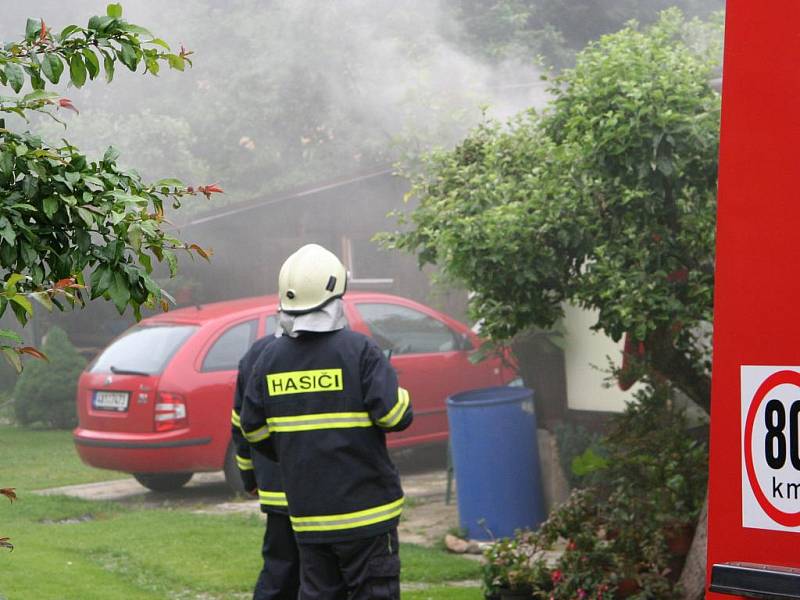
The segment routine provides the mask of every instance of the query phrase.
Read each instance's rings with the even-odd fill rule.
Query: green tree
[[[87,274],[90,299],[101,297],[112,301],[121,314],[130,306],[138,319],[142,306],[160,304],[166,309],[165,292],[152,280],[153,260],[166,261],[173,276],[178,265],[175,251],[181,249],[208,257],[200,246],[185,243],[164,231],[164,203],[170,201],[177,208],[184,195],[202,193],[207,197],[221,190],[213,184],[195,188],[173,178],[146,184],[135,171],[123,170],[117,164],[118,152],[110,146],[102,158],[92,161],[66,140],[56,146],[27,131],[15,131],[0,118],[0,272],[4,278],[0,296],[0,317],[9,306],[23,327],[33,314],[33,299],[49,310],[84,303]],[[12,89],[14,95],[0,95],[0,112],[28,123],[30,114],[42,113],[61,123],[56,110],[78,110],[70,100],[44,88],[61,80],[62,75],[78,88],[104,74],[106,82],[112,81],[118,63],[135,72],[141,65],[146,73],[157,75],[163,63],[182,72],[190,64],[189,52],[173,53],[168,44],[144,28],[123,20],[121,4],[108,4],[106,15],[90,17],[86,28],[71,24],[53,33],[43,19],[28,19],[23,40],[0,47],[0,86]],[[22,346],[22,337],[10,330],[0,330],[0,352],[18,371],[22,369],[21,354],[44,357],[38,349]],[[69,352],[62,358],[55,347],[53,361],[65,377],[78,365]],[[56,408],[50,413],[35,416],[64,426],[67,417]],[[0,492],[12,501],[16,497],[13,488],[2,488]],[[7,538],[1,537],[0,547],[13,548]],[[22,387],[32,394],[35,382]],[[54,402],[62,396],[54,395],[49,399]]]
[[[666,11],[655,25],[642,31],[633,24],[590,45],[578,55],[576,66],[553,80],[551,106],[541,114],[531,111],[520,115],[507,126],[486,122],[453,150],[430,154],[424,170],[413,175],[411,195],[420,203],[402,222],[410,228],[383,237],[389,246],[417,253],[421,264],[434,263],[474,292],[470,304],[473,316],[482,321],[485,334],[503,341],[530,327],[550,327],[561,317],[564,302],[599,311],[595,327],[618,341],[625,333],[644,344],[644,361],[700,405],[709,407],[708,325],[711,321],[719,96],[709,85],[717,53],[686,43],[686,23],[678,11]]]
[[[63,330],[56,327],[48,332],[42,350],[49,358],[49,362],[37,361],[27,366],[19,378],[13,392],[16,421],[24,425],[40,424],[48,428],[63,429],[74,427],[77,422],[75,411],[75,397],[78,379],[87,362],[72,344]]]
[[[175,178],[146,184],[137,173],[117,166],[118,152],[111,146],[100,159],[90,159],[65,140],[56,146],[29,132],[16,130],[10,123],[29,120],[30,114],[41,113],[61,122],[58,110],[77,110],[70,100],[45,89],[63,78],[79,88],[102,75],[110,83],[118,66],[157,75],[162,64],[181,71],[191,64],[186,49],[174,54],[168,44],[142,27],[125,21],[120,4],[109,4],[106,15],[91,17],[86,27],[68,25],[59,32],[52,31],[42,19],[28,19],[24,38],[0,48],[0,83],[16,95],[0,96],[0,111],[8,116],[0,121],[0,269],[4,282],[0,295],[0,316],[9,306],[22,326],[31,318],[34,300],[49,309],[100,297],[113,301],[120,313],[130,306],[138,318],[142,305],[166,305],[164,291],[152,280],[153,260],[166,262],[174,275],[177,263],[176,250],[184,250],[206,256],[205,250],[169,235],[164,229],[164,202],[179,206],[183,195],[222,191],[215,186],[188,187]],[[23,342],[16,333],[0,329],[0,351],[19,370],[21,353],[38,354],[36,349],[18,346]]]
[[[587,44],[603,35],[617,30],[631,19],[647,24],[654,22],[661,11],[671,7],[678,7],[694,16],[705,17],[724,8],[724,2],[716,0],[608,0],[601,2],[591,0],[449,0],[453,13],[462,26],[461,38],[478,52],[500,59],[515,56],[541,55],[548,64],[560,68],[573,64],[575,54]]]
[[[386,245],[418,254],[420,264],[432,263],[473,291],[469,308],[491,338],[501,342],[530,327],[552,327],[562,315],[565,302],[598,311],[594,328],[619,341],[626,333],[641,351],[637,363],[659,381],[666,380],[708,411],[710,404],[710,328],[712,309],[719,97],[709,84],[719,56],[713,44],[698,44],[679,11],[669,10],[650,28],[640,29],[634,23],[591,44],[577,55],[576,65],[553,80],[551,105],[545,112],[525,112],[506,126],[486,122],[453,150],[429,155],[425,169],[413,175],[411,195],[419,205],[400,221],[407,229],[382,236]],[[702,593],[702,581],[684,581],[692,597]],[[704,560],[703,551],[696,547],[686,565]]]

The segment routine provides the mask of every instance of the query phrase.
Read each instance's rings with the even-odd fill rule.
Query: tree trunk
[[[645,341],[645,346],[651,367],[658,373],[667,378],[672,384],[683,392],[707,413],[710,414],[711,384],[711,378],[696,364],[683,352],[674,347],[672,335],[667,329],[661,328],[649,336]]]
[[[707,549],[708,505],[708,491],[698,520],[694,538],[680,577],[679,581],[684,593],[682,597],[686,600],[702,600],[705,595]]]

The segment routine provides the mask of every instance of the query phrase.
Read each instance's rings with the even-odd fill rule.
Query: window
[[[198,329],[194,325],[143,326],[139,325],[132,328],[114,341],[98,356],[89,368],[90,372],[120,372],[124,371],[151,374],[160,374],[171,358],[189,337]]]
[[[277,315],[270,315],[266,317],[264,337],[269,336],[274,336],[277,328]]]
[[[450,328],[440,321],[413,309],[393,304],[375,303],[373,304],[358,304],[358,309],[377,344],[384,350],[391,350],[394,355],[421,353],[449,352],[460,349],[459,338]]]
[[[214,343],[208,352],[203,362],[202,371],[237,370],[239,361],[249,348],[254,340],[257,329],[257,320],[253,320],[235,325],[223,333]]]

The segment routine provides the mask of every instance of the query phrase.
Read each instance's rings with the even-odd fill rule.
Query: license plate
[[[96,391],[93,397],[93,408],[99,410],[105,410],[122,412],[127,410],[129,401],[129,392]]]

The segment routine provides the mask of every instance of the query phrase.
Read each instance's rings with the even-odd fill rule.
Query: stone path
[[[166,493],[155,493],[146,489],[132,478],[128,478],[88,484],[66,486],[37,491],[43,495],[65,495],[90,500],[117,501],[156,506],[167,504],[174,505],[196,506],[195,511],[202,513],[233,513],[258,512],[257,501],[247,498],[233,498],[227,488],[222,473],[201,473],[195,475],[185,487],[178,491]],[[445,504],[446,472],[441,470],[406,474],[402,478],[407,500],[407,506],[399,529],[401,538],[405,542],[429,546],[439,543],[447,532],[457,526],[457,510],[454,496],[450,504]]]

